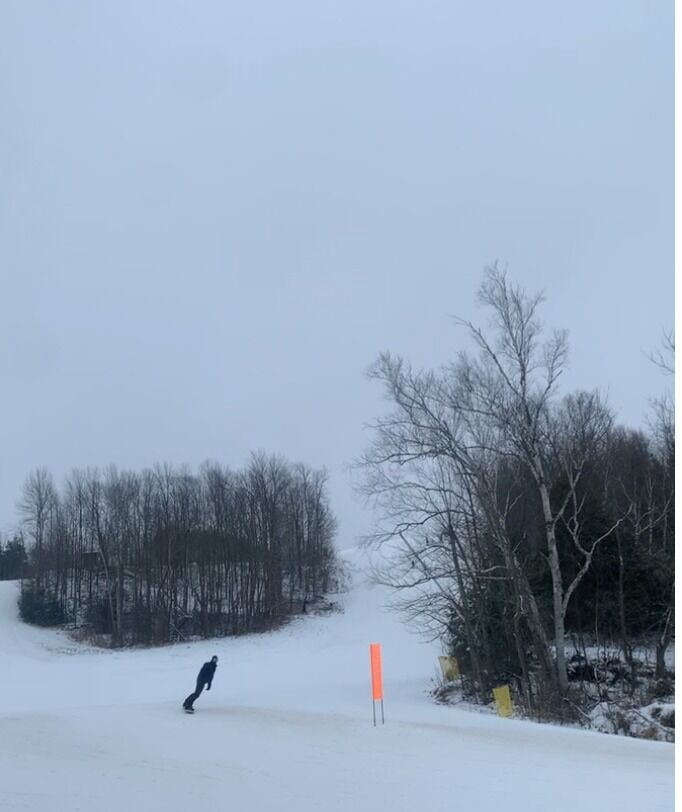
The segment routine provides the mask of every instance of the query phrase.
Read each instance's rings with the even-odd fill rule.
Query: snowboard
[[[183,707],[183,709],[186,713],[191,714],[192,714],[196,711],[193,709]]]

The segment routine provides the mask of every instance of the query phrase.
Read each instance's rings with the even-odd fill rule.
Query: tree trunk
[[[482,695],[485,688],[483,683],[477,646],[469,614],[469,610],[466,601],[466,592],[459,559],[455,543],[455,536],[453,530],[449,528],[448,535],[453,562],[455,570],[457,583],[460,595],[464,599],[461,604],[462,614],[469,650],[474,680],[475,680],[478,694]]]
[[[657,679],[665,678],[666,672],[665,654],[672,637],[672,632],[673,626],[672,622],[673,612],[673,608],[671,605],[666,614],[666,620],[663,631],[657,643],[656,650],[656,666],[655,675]]]
[[[565,634],[563,596],[563,582],[557,544],[554,518],[552,512],[548,489],[545,481],[540,459],[536,456],[535,465],[535,473],[542,505],[550,570],[552,582],[552,597],[554,636],[556,655],[556,667],[558,686],[562,695],[568,691],[568,680],[565,651]]]
[[[621,647],[625,661],[630,669],[634,681],[634,666],[631,648],[628,641],[626,621],[625,606],[624,572],[625,572],[623,551],[620,533],[616,532],[617,549],[619,561],[618,590],[619,619],[621,643]]]

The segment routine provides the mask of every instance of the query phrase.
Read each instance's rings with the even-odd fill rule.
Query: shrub
[[[65,622],[65,615],[62,607],[58,600],[43,589],[38,589],[34,583],[29,583],[22,588],[19,600],[19,608],[20,616],[25,622],[41,626],[49,627],[61,625]]]
[[[670,678],[666,677],[656,681],[652,686],[651,691],[651,695],[653,699],[664,699],[674,694],[674,682]]]

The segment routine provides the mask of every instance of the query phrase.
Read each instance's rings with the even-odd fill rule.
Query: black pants
[[[186,698],[183,704],[183,707],[191,709],[193,706],[194,701],[198,698],[203,691],[204,687],[209,684],[208,683],[197,678],[197,682],[195,691]]]

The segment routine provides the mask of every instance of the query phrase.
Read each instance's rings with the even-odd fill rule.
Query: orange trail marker
[[[370,658],[372,689],[373,723],[376,727],[376,701],[380,701],[381,705],[381,712],[382,724],[384,724],[383,689],[382,680],[381,653],[380,644],[373,642],[370,646]]]

